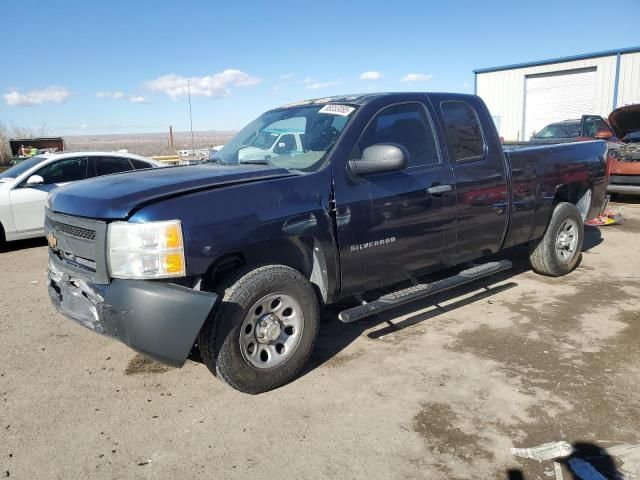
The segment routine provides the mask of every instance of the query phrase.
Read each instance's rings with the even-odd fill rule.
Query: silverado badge
[[[56,249],[57,245],[57,240],[54,234],[55,233],[50,232],[46,237],[49,245],[52,249]]]

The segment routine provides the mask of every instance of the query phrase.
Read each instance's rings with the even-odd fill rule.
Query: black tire
[[[543,237],[531,244],[530,257],[530,264],[537,273],[549,276],[563,276],[572,271],[579,264],[584,238],[584,224],[580,213],[576,206],[570,203],[564,202],[558,204],[554,209],[551,219]],[[575,227],[575,234],[569,238],[575,238],[575,243],[571,240],[573,247],[569,252],[569,247],[563,253],[564,248],[557,248],[561,229],[572,222]]]
[[[6,238],[4,229],[1,223],[0,224],[0,251],[4,251],[4,250],[6,246]]]
[[[293,380],[307,362],[312,352],[318,333],[320,318],[318,300],[312,286],[300,272],[282,265],[268,265],[248,271],[245,270],[228,279],[218,292],[221,298],[214,311],[201,330],[198,341],[202,359],[212,373],[233,388],[245,393],[256,394],[277,388]],[[251,308],[264,297],[275,293],[281,293],[295,299],[300,306],[303,316],[303,324],[302,333],[297,345],[285,362],[278,366],[268,369],[257,368],[246,359],[242,352],[240,338],[242,325]]]

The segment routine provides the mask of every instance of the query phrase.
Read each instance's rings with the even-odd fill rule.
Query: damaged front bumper
[[[176,367],[182,367],[202,326],[216,302],[217,295],[163,282],[136,280],[113,280],[108,284],[94,284],[82,278],[70,276],[52,255],[49,264],[49,275],[48,290],[52,303],[63,314],[72,320],[98,333],[113,337],[139,352],[155,360]]]

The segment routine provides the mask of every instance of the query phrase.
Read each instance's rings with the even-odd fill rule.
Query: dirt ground
[[[338,323],[336,308],[329,310],[311,365],[299,379],[278,390],[258,396],[240,394],[213,378],[203,364],[190,361],[179,371],[148,361],[115,341],[97,335],[56,314],[46,294],[46,248],[43,241],[19,242],[0,255],[0,478],[246,478],[257,475],[263,479],[312,478],[538,479],[555,478],[553,463],[515,458],[510,447],[532,447],[546,442],[567,440],[607,477],[640,472],[636,446],[640,441],[640,203],[624,208],[625,225],[589,229],[582,262],[577,270],[565,278],[545,278],[532,273],[516,251],[509,254],[516,262],[513,270],[497,277],[397,311],[349,326]],[[566,479],[572,477],[566,464],[560,465]]]

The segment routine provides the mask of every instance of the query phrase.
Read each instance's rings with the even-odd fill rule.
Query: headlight
[[[149,279],[185,276],[185,264],[184,249],[181,222],[176,220],[158,222],[142,223],[114,222],[108,225],[107,254],[110,275],[114,278],[131,279]]]

